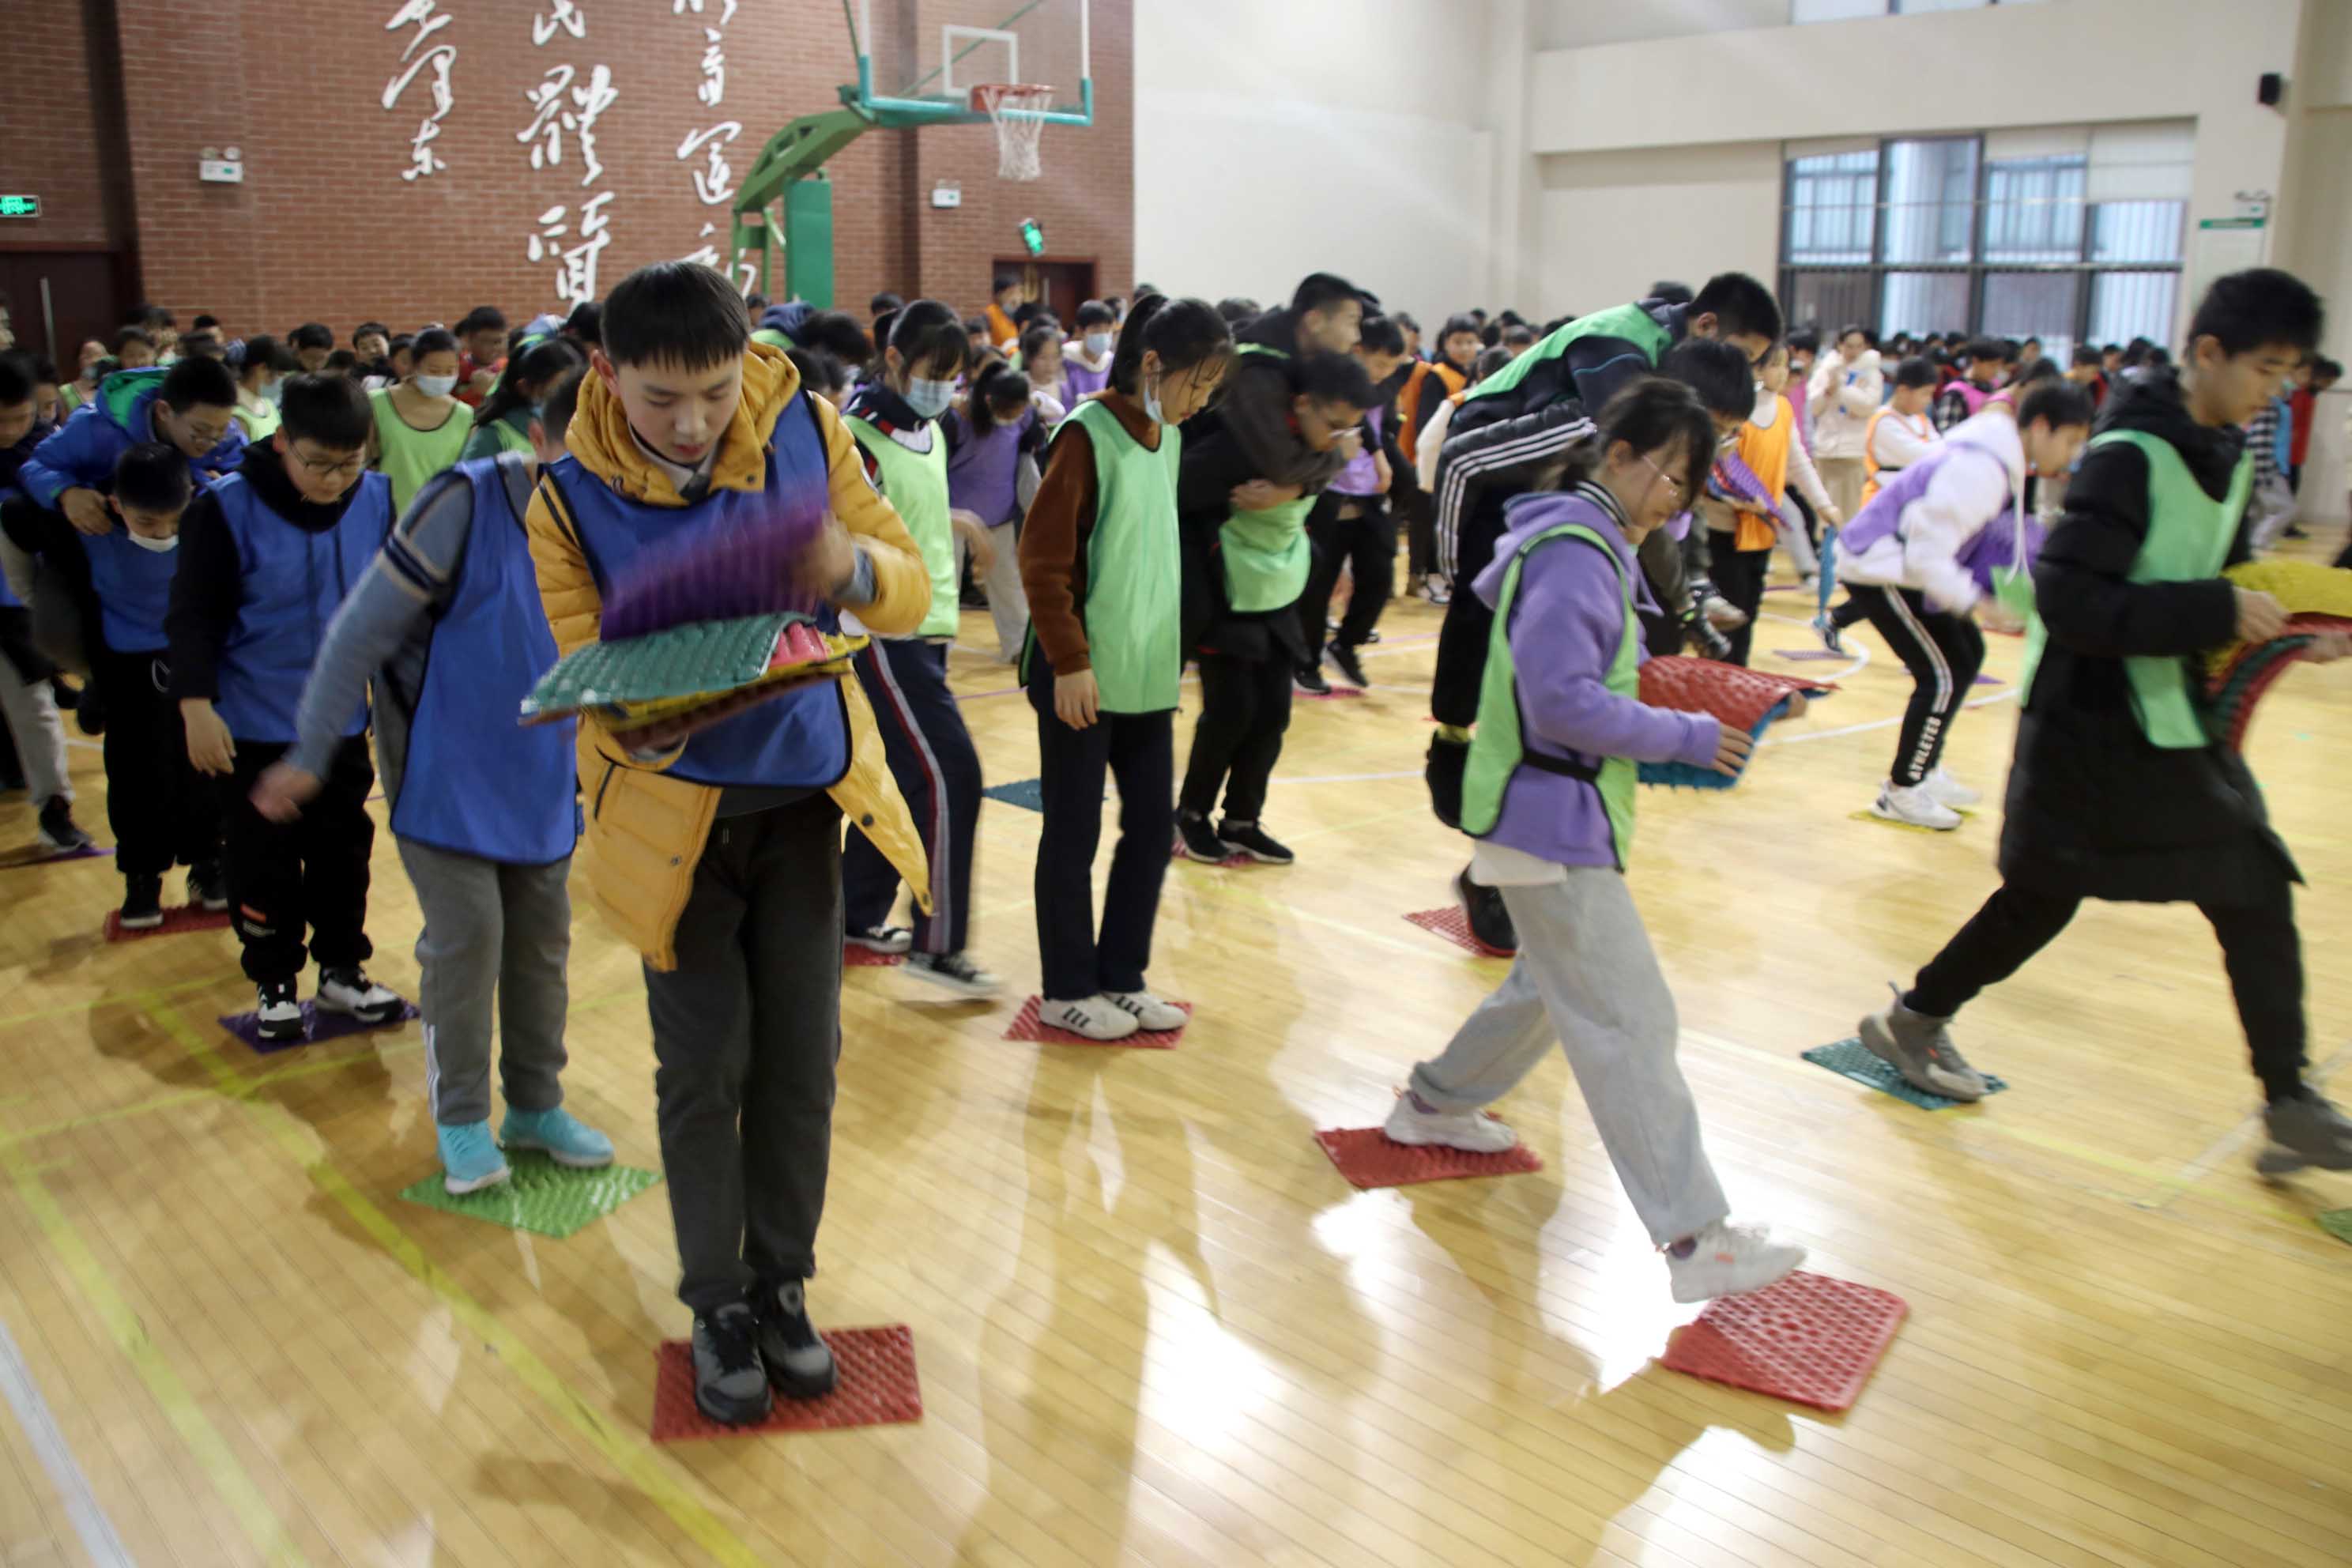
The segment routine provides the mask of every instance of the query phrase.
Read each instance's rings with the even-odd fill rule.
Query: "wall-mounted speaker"
[[[2284,96],[2285,81],[2282,74],[2274,72],[2266,72],[2260,77],[2258,84],[2258,101],[2264,106],[2275,108],[2281,104]]]

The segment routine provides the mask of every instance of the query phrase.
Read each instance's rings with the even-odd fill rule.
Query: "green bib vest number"
[[[1525,562],[1533,551],[1563,537],[1580,540],[1600,552],[1618,575],[1624,615],[1623,633],[1604,684],[1612,695],[1638,701],[1641,634],[1631,578],[1618,552],[1596,531],[1580,523],[1563,523],[1537,534],[1516,552],[1507,570],[1496,606],[1475,730],[1465,771],[1461,826],[1473,837],[1485,837],[1498,823],[1505,795],[1514,773],[1526,762],[1508,628]],[[1637,765],[1632,759],[1614,757],[1601,761],[1593,780],[1610,823],[1619,868],[1626,865],[1633,835]]]
[[[862,447],[876,458],[885,496],[907,527],[924,562],[931,583],[931,605],[916,635],[924,637],[954,637],[959,626],[961,577],[959,558],[950,510],[945,441],[935,428],[929,453],[912,451],[863,418],[849,416],[845,420]]]
[[[1499,394],[1516,388],[1538,363],[1557,358],[1570,342],[1587,336],[1620,337],[1639,346],[1654,367],[1673,340],[1640,305],[1629,303],[1570,321],[1467,393],[1466,401]],[[1587,413],[1597,419],[1600,409],[1587,409]]]
[[[2120,442],[2140,448],[2147,464],[2148,531],[2126,579],[2134,584],[2199,581],[2219,577],[2254,483],[2252,454],[2241,458],[2225,497],[2217,502],[2204,491],[2177,450],[2162,438],[2139,431],[2110,431],[2093,439],[2091,447]],[[2138,723],[2152,745],[2164,749],[2200,749],[2210,743],[2186,659],[2162,656],[2133,656],[2124,660]],[[2030,624],[2022,689],[2029,694],[2048,636],[2038,613]]]
[[[1174,424],[1160,425],[1158,449],[1145,448],[1131,437],[1108,404],[1098,399],[1082,402],[1061,426],[1085,428],[1097,468],[1097,517],[1087,544],[1087,585],[1083,614],[1100,707],[1106,712],[1139,714],[1171,710],[1177,705],[1181,666],[1181,566],[1175,500],[1181,437]],[[1024,678],[1028,678],[1031,659],[1043,658],[1033,629],[1024,651]]]

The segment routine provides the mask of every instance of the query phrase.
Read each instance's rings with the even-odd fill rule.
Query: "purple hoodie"
[[[1532,552],[1524,564],[1508,631],[1517,683],[1523,744],[1528,750],[1594,761],[1610,757],[1712,766],[1719,740],[1717,721],[1710,716],[1654,708],[1611,693],[1604,683],[1624,634],[1625,617],[1617,574],[1582,540],[1555,540]],[[1596,786],[1565,775],[1523,767],[1510,779],[1491,841],[1563,865],[1614,867],[1617,863],[1611,828]],[[1506,534],[1472,589],[1490,607],[1496,604],[1510,561],[1527,538],[1564,522],[1586,525],[1615,549],[1635,584],[1637,607],[1653,608],[1647,584],[1622,530],[1614,498],[1589,483],[1569,492],[1538,492],[1513,498],[1506,508]]]

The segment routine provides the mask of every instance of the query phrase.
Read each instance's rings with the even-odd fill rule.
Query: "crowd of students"
[[[2239,757],[2207,740],[2181,681],[2181,656],[2279,630],[2284,611],[2217,574],[2287,527],[2325,361],[2318,300],[2283,272],[2232,274],[2199,306],[2178,364],[2155,345],[2078,353],[2063,373],[2027,344],[1788,331],[1771,291],[1738,272],[1544,326],[1465,311],[1433,335],[1337,274],[1311,274],[1276,308],[1139,293],[1055,317],[1005,277],[981,314],[882,294],[866,317],[745,298],[707,267],[667,262],[634,272],[604,301],[514,328],[486,306],[447,326],[243,337],[149,309],[60,385],[54,366],[0,353],[0,524],[11,596],[0,609],[0,702],[52,850],[80,850],[58,705],[102,741],[125,929],[160,926],[165,877],[185,865],[187,905],[230,913],[266,1040],[302,1036],[301,972],[318,963],[314,1005],[376,1023],[402,1004],[366,973],[374,788],[418,900],[427,1082],[446,1186],[464,1193],[509,1179],[509,1150],[601,1166],[613,1144],[562,1108],[571,858],[584,838],[590,899],[645,961],[661,1142],[702,1410],[730,1423],[832,1388],[837,1373],[805,1302],[826,1180],[845,944],[906,957],[905,973],[967,998],[993,995],[971,905],[983,767],[947,678],[961,606],[984,604],[1036,720],[1043,822],[1034,876],[1042,1023],[1097,1041],[1183,1027],[1189,1015],[1149,986],[1154,925],[1171,857],[1292,864],[1264,818],[1296,696],[1362,687],[1404,537],[1407,588],[1443,606],[1426,774],[1436,816],[1474,841],[1455,885],[1474,933],[1514,967],[1385,1115],[1391,1140],[1494,1152],[1517,1136],[1486,1111],[1560,1041],[1679,1300],[1759,1289],[1797,1267],[1802,1249],[1730,1221],[1676,1058],[1675,1007],[1624,881],[1643,761],[1739,773],[1749,735],[1639,700],[1641,661],[1682,649],[1744,664],[1774,550],[1821,591],[1823,640],[1869,621],[1915,679],[1876,815],[1945,830],[1976,797],[1939,761],[1991,627],[2033,630],[1997,894],[1892,1005],[1862,1022],[1864,1042],[1923,1089],[1971,1100],[1985,1087],[1949,1039],[1950,1016],[2051,940],[2084,898],[2197,901],[2221,938],[2269,1105],[2267,1169],[2352,1167],[2352,1125],[2306,1084],[2292,867]],[[826,628],[865,637],[850,670],[695,731],[516,723],[520,700],[558,657],[600,637],[604,601],[640,559],[794,511],[824,517],[796,578]],[[1118,838],[1096,910],[1106,781],[1118,784]],[[1171,724],[1189,665],[1200,709],[1181,771]],[[491,1133],[493,1034],[505,1118]]]

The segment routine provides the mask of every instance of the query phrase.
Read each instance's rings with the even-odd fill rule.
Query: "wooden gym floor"
[[[1758,664],[1843,677],[1844,691],[1775,732],[1747,782],[1729,795],[1645,791],[1633,885],[1683,1008],[1683,1057],[1733,1203],[1808,1243],[1814,1269],[1899,1292],[1913,1312],[1853,1411],[1841,1419],[1685,1378],[1652,1363],[1680,1320],[1557,1056],[1504,1107],[1548,1165],[1534,1175],[1355,1194],[1309,1139],[1315,1128],[1377,1122],[1394,1086],[1501,975],[1402,920],[1443,902],[1465,847],[1429,818],[1418,776],[1437,613],[1416,602],[1390,614],[1364,700],[1299,703],[1267,820],[1301,855],[1290,870],[1172,868],[1153,981],[1200,1009],[1179,1052],[1036,1047],[1000,1037],[1036,974],[1029,882],[1039,817],[994,802],[983,812],[975,948],[1008,982],[999,1005],[951,1004],[892,971],[851,971],[832,1194],[814,1302],[824,1324],[910,1323],[928,1409],[921,1425],[655,1447],[647,1439],[656,1342],[685,1331],[663,1193],[556,1243],[400,1202],[435,1161],[416,1027],[261,1059],[213,1023],[251,1005],[226,931],[107,946],[98,931],[121,886],[101,859],[0,870],[0,1559],[10,1564],[895,1564],[1738,1565],[2314,1565],[2352,1557],[2352,1254],[2310,1217],[2352,1203],[2352,1179],[2320,1175],[2273,1190],[2252,1176],[2255,1097],[2211,937],[2191,909],[2092,907],[2046,955],[1966,1017],[1965,1047],[2014,1087],[1981,1108],[1927,1115],[1798,1059],[1851,1030],[1991,889],[1997,807],[1945,837],[1852,820],[1884,773],[1905,679],[1866,631],[1862,666]],[[2346,1058],[2352,669],[2297,670],[2266,700],[2252,744],[2277,819],[2312,881],[2302,901],[2318,1073]],[[639,965],[586,915],[573,949],[571,1101],[637,1164],[658,1165]],[[992,783],[1034,774],[1034,721],[1003,668],[971,651],[954,668]],[[385,835],[371,917],[380,977],[413,996],[417,910]],[[1955,731],[1951,765],[1999,799],[2015,688],[1993,684]],[[98,752],[74,750],[85,821],[104,836]],[[0,846],[31,839],[30,807],[0,808]],[[1809,646],[1801,625],[1771,619],[1759,650]],[[1994,637],[1989,673],[2011,680],[2021,644]]]

